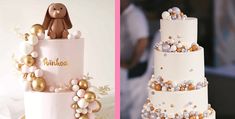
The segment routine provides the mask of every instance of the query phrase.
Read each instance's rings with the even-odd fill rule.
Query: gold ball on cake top
[[[88,88],[88,84],[87,80],[81,79],[83,80],[80,80],[78,84],[80,88],[86,90]]]
[[[45,31],[42,25],[38,24],[35,24],[31,27],[30,32],[32,34],[38,35],[36,34],[40,33],[45,33]]]
[[[71,105],[71,108],[74,109],[78,109],[79,107],[77,103],[75,103]]]
[[[96,97],[96,94],[94,92],[88,91],[87,91],[84,96],[85,100],[90,103],[91,102],[95,101]]]
[[[35,91],[39,91],[40,92],[44,91],[46,87],[46,83],[44,79],[39,77],[37,78],[34,80],[33,79],[31,86],[32,84],[32,89]]]

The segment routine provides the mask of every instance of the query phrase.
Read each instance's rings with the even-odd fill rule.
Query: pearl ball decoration
[[[40,92],[44,91],[46,87],[46,83],[44,79],[42,78],[36,78],[36,79],[32,81],[32,89],[35,91],[39,91]]]
[[[171,53],[172,52],[176,51],[177,47],[174,45],[173,44],[170,48]]]
[[[88,110],[86,109],[82,109],[82,114],[87,114],[88,112]]]
[[[180,14],[181,10],[177,7],[173,7],[172,9],[174,13],[179,14]]]
[[[80,117],[80,113],[76,113],[75,116],[77,118],[79,118]]]
[[[29,44],[34,46],[35,45],[38,43],[38,37],[35,35],[31,35],[28,37],[28,41],[27,41]]]
[[[38,40],[44,40],[45,38],[45,34],[43,33],[39,33],[37,34]]]
[[[24,73],[29,73],[29,67],[27,65],[23,65],[21,68],[21,72]]]
[[[81,97],[80,98],[84,97],[85,93],[85,90],[83,89],[81,89],[77,91],[77,96]]]
[[[95,93],[90,91],[87,91],[84,96],[85,100],[90,103],[94,101],[95,101],[96,97]]]
[[[171,18],[170,15],[170,13],[166,11],[165,10],[162,14],[162,18],[164,19],[168,19],[167,20]]]
[[[77,85],[73,85],[72,88],[73,91],[75,92],[79,90],[79,86]]]
[[[68,37],[69,40],[75,39],[74,38],[73,34],[69,34]]]
[[[54,92],[55,91],[55,87],[51,86],[50,85],[49,90],[50,92]]]
[[[33,58],[37,58],[38,57],[38,53],[35,51],[34,50],[31,54],[31,55]]]
[[[77,104],[75,103],[71,105],[71,108],[74,109],[78,109],[79,108]]]
[[[36,77],[42,77],[43,75],[43,71],[40,69],[38,69],[34,71]]]
[[[20,52],[24,55],[29,55],[33,50],[33,46],[27,43],[24,42],[20,44]]]
[[[33,72],[38,68],[36,66],[33,66],[29,67],[29,72]]]
[[[73,85],[77,85],[78,84],[78,80],[74,79],[72,80],[71,81],[72,86]]]
[[[79,99],[79,97],[78,96],[74,96],[73,99],[73,101],[77,102]]]
[[[81,32],[78,30],[76,30],[73,34],[73,35],[75,39],[79,39],[81,36]]]
[[[90,104],[83,98],[81,99],[77,102],[79,107],[81,108],[85,108]]]

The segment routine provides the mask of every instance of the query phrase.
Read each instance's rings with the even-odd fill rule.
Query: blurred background
[[[235,104],[235,62],[235,1],[233,0],[130,0],[136,7],[140,8],[141,12],[145,15],[148,29],[148,41],[149,45],[146,46],[145,50],[150,53],[149,58],[153,58],[151,56],[152,45],[160,38],[156,38],[160,35],[156,32],[158,32],[160,24],[161,13],[169,8],[176,6],[180,8],[183,12],[189,16],[198,18],[198,44],[204,48],[204,52],[206,69],[206,76],[209,82],[209,102],[216,111],[216,115],[217,119],[235,119],[235,112],[234,108]],[[147,81],[152,73],[150,69],[154,68],[150,65],[151,60],[147,60],[149,64],[146,66],[146,70],[142,71],[141,75],[133,78],[130,80],[146,80],[144,81],[140,81],[133,85],[140,85]],[[146,92],[144,88],[141,89],[143,90],[139,90],[138,95],[146,98],[146,95],[142,94]],[[122,70],[124,73],[126,70],[130,71],[130,69],[124,67],[123,65]],[[143,105],[143,101],[139,101],[140,102],[133,105]],[[130,115],[138,115],[130,110]],[[124,17],[124,13],[121,12],[121,24],[122,22],[122,17]],[[126,77],[123,75],[128,75],[121,72],[121,77]],[[131,104],[129,109],[132,110],[133,104]],[[128,118],[128,116],[122,116],[123,119]],[[124,0],[120,4],[125,3]],[[134,90],[138,90],[136,86]]]

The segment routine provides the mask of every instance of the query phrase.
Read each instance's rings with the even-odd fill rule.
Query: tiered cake
[[[204,49],[197,44],[197,18],[189,17],[182,13],[178,7],[174,7],[162,13],[162,18],[160,21],[160,35],[161,41],[157,43],[154,51],[154,74],[149,82],[148,93],[149,91],[149,96],[143,108],[141,117],[144,119],[215,119],[215,112],[208,103],[208,83],[205,77],[204,72]]]
[[[53,3],[48,8],[43,25],[37,24],[33,25],[30,31],[30,33],[22,34],[23,38],[20,48],[20,54],[16,61],[18,70],[21,76],[21,80],[25,87],[25,118],[28,119],[94,119],[95,117],[93,113],[97,112],[101,109],[101,105],[95,93],[91,91],[91,86],[88,80],[90,76],[83,76],[84,39],[80,37],[81,33],[77,31],[72,34],[69,34],[68,29],[72,27],[66,7],[60,3]],[[48,30],[46,39],[45,36],[45,30]]]

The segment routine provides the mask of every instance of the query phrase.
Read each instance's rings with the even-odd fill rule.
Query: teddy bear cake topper
[[[68,35],[69,34],[68,29],[72,28],[72,23],[71,23],[67,9],[64,4],[60,3],[51,3],[48,8],[42,25],[45,30],[49,30],[48,31],[47,35],[52,39],[59,39],[64,38],[62,39],[67,39]]]

